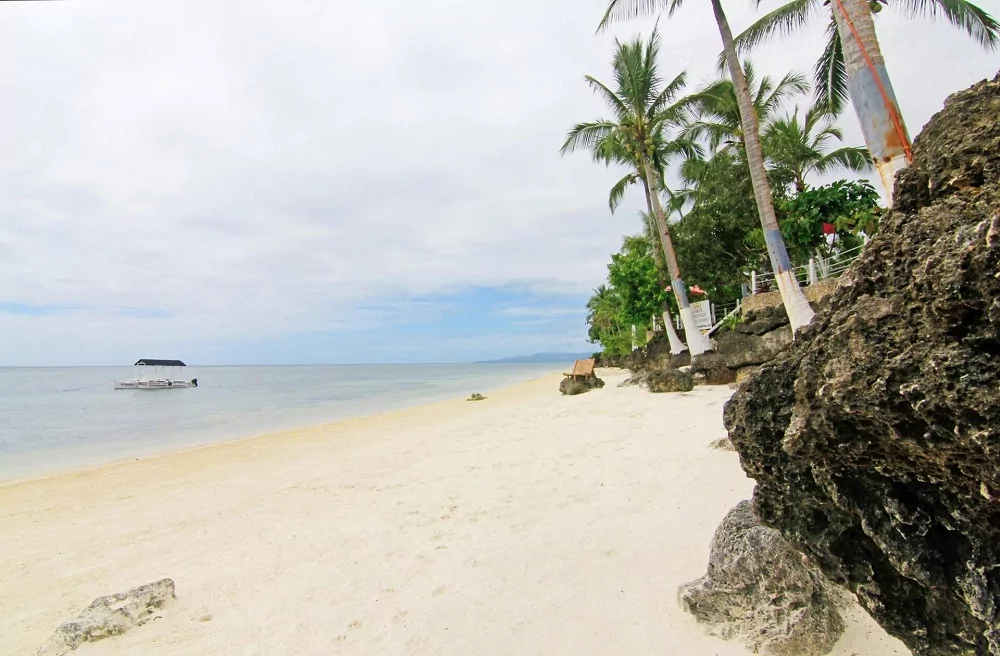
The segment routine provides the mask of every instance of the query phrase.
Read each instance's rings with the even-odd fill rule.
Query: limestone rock
[[[883,217],[881,229],[840,281],[830,303],[792,345],[744,382],[726,407],[725,422],[747,473],[756,480],[755,509],[764,524],[777,528],[811,557],[831,579],[849,586],[869,613],[917,656],[1000,655],[1000,118],[1000,76],[951,97],[914,143],[914,164],[898,175],[893,210]]]
[[[676,369],[662,369],[649,372],[646,379],[646,384],[650,392],[657,393],[682,392],[692,391],[694,384],[693,377],[689,374]]]
[[[778,352],[792,343],[793,339],[790,325],[785,325],[761,334],[730,331],[724,333],[717,338],[716,347],[717,352],[722,356],[726,366],[735,370],[743,367],[762,364],[773,359]]]
[[[724,356],[714,351],[709,351],[693,357],[691,367],[691,372],[697,379],[703,376],[701,383],[711,385],[727,385],[735,381],[735,371],[728,367]]]
[[[751,651],[783,656],[820,656],[829,652],[842,634],[844,624],[821,574],[775,530],[762,526],[754,515],[750,501],[743,501],[730,511],[715,532],[711,543],[708,570],[705,576],[680,587],[679,598],[681,605],[700,621],[708,624],[711,632],[724,638],[741,640]]]
[[[60,656],[78,648],[81,644],[124,633],[153,619],[156,612],[171,602],[175,597],[174,584],[171,579],[165,578],[158,581],[135,588],[126,592],[97,598],[75,619],[60,626],[47,642],[37,652],[38,656]]]
[[[620,383],[617,387],[641,386],[639,387],[646,386],[649,374],[648,370],[643,372],[638,372],[631,375]]]
[[[603,380],[595,376],[587,378],[576,377],[578,378],[566,377],[561,381],[559,388],[560,392],[564,395],[576,395],[584,393],[597,388],[603,388],[605,384]]]

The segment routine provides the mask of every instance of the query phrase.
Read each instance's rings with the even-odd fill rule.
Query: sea
[[[177,378],[198,378],[198,388],[150,391],[114,389],[113,381],[135,377],[131,367],[56,367],[0,368],[0,482],[23,479],[267,433],[315,425],[489,391],[539,377],[559,369],[560,364],[514,364],[242,366],[187,366]]]

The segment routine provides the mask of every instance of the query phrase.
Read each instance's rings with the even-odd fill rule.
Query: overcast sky
[[[621,24],[607,34],[593,34],[607,0],[510,0],[494,3],[441,0],[330,1],[72,0],[64,2],[0,2],[0,365],[127,364],[139,357],[181,358],[195,364],[458,361],[547,350],[586,350],[583,302],[604,279],[609,254],[638,226],[639,192],[612,218],[605,193],[622,172],[595,167],[584,154],[561,158],[557,151],[569,126],[607,113],[581,79],[588,73],[608,80],[613,39],[649,31],[649,21]],[[1000,61],[947,25],[908,20],[886,10],[877,18],[882,45],[907,124],[914,135],[950,93],[997,72]],[[693,85],[712,79],[720,41],[707,2],[689,1],[682,12],[661,24],[665,76],[687,69]],[[760,69],[779,76],[794,68],[808,73],[821,47],[822,19],[811,33],[777,42],[754,57]],[[726,0],[737,32],[753,19],[749,0]],[[852,113],[842,120],[852,143],[862,142]],[[980,0],[981,6],[1000,16],[1000,0]]]

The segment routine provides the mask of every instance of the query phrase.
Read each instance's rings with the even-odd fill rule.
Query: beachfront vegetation
[[[854,248],[879,228],[879,195],[867,180],[846,179],[817,187],[817,177],[836,175],[863,176],[873,171],[869,149],[845,143],[837,123],[849,94],[848,73],[859,48],[877,49],[872,17],[883,5],[916,15],[942,16],[987,48],[1000,43],[1000,23],[967,0],[832,0],[824,9],[822,0],[795,0],[767,14],[734,40],[720,0],[709,1],[724,47],[719,63],[730,75],[699,89],[687,90],[683,71],[661,88],[656,66],[660,45],[655,29],[649,41],[617,42],[613,63],[614,88],[587,77],[587,81],[613,108],[615,119],[575,125],[563,146],[563,153],[585,148],[599,164],[622,167],[625,174],[609,193],[609,205],[613,213],[634,184],[644,189],[646,204],[640,235],[627,238],[621,250],[612,256],[608,278],[588,304],[589,337],[609,351],[624,352],[631,346],[631,325],[644,330],[657,320],[656,302],[665,310],[675,296],[666,283],[684,271],[686,289],[701,288],[715,304],[732,303],[744,293],[749,271],[783,270]],[[800,72],[788,72],[779,79],[757,71],[750,59],[740,63],[737,45],[747,50],[771,37],[800,29],[816,11],[831,11],[826,48],[815,68],[813,86]],[[684,0],[611,0],[598,30],[615,21],[663,12],[669,17]],[[795,326],[808,323],[811,311],[796,286],[783,299]],[[857,32],[846,46],[837,30],[836,11],[847,11]]]
[[[615,111],[617,120],[576,125],[563,147],[563,153],[585,147],[599,163],[625,167],[625,175],[611,190],[608,203],[614,212],[632,185],[641,185],[647,198],[640,239],[651,246],[652,266],[636,266],[623,251],[614,255],[604,293],[618,299],[615,329],[591,323],[590,338],[604,345],[630,332],[631,321],[646,329],[658,314],[649,306],[658,296],[637,291],[661,288],[664,304],[675,296],[666,285],[667,274],[676,281],[685,270],[685,284],[702,288],[715,303],[726,304],[742,296],[749,271],[781,271],[858,246],[879,227],[879,196],[865,180],[843,180],[815,187],[815,178],[840,172],[859,177],[873,171],[869,149],[844,143],[837,122],[850,91],[848,75],[857,73],[857,59],[864,54],[879,56],[873,18],[885,5],[915,15],[942,16],[987,48],[1000,44],[1000,24],[975,4],[962,0],[795,0],[771,11],[734,39],[720,0],[709,1],[724,48],[719,63],[730,75],[684,96],[685,78],[683,71],[669,83],[662,102],[655,96],[659,39],[655,29],[648,44],[638,40],[617,46],[613,67],[616,91],[588,76],[587,80]],[[801,73],[789,72],[779,79],[758,73],[750,60],[740,62],[737,46],[747,50],[775,36],[800,29],[818,11],[831,12],[826,47],[814,70],[814,86]],[[663,12],[669,17],[684,0],[611,0],[598,29],[620,20]],[[782,289],[786,308],[795,327],[808,323],[812,313],[791,275],[792,289]],[[669,118],[653,119],[657,111],[669,104]],[[630,310],[621,305],[623,297],[629,299]]]

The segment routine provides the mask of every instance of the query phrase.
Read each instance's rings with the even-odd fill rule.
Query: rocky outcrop
[[[694,384],[693,375],[683,372],[677,369],[661,369],[647,373],[645,380],[645,384],[648,388],[650,392],[657,393],[682,392],[692,391]]]
[[[897,176],[894,206],[859,260],[844,274],[829,304],[793,344],[745,381],[726,408],[725,421],[746,472],[757,481],[754,500],[758,517],[801,547],[830,578],[849,587],[872,616],[919,656],[1000,654],[1000,118],[1000,76],[951,97],[914,143],[914,164]]]
[[[37,652],[38,656],[60,656],[76,649],[82,644],[121,634],[142,625],[156,617],[156,612],[175,599],[174,582],[168,578],[132,589],[126,592],[97,598],[75,619],[60,626],[53,635]]]
[[[726,385],[735,381],[736,372],[728,367],[723,355],[713,350],[693,357],[691,365],[691,371],[697,383],[711,385]]]
[[[743,501],[730,511],[715,532],[711,543],[708,570],[705,576],[680,587],[679,599],[683,607],[709,626],[710,631],[724,638],[741,640],[751,651],[783,656],[819,656],[829,652],[842,634],[844,625],[821,574],[775,530],[761,525],[755,516],[750,501]]]
[[[584,393],[593,389],[604,388],[605,382],[596,376],[591,376],[586,378],[580,377],[570,377],[566,376],[561,382],[559,386],[560,392],[564,395],[576,395]]]

